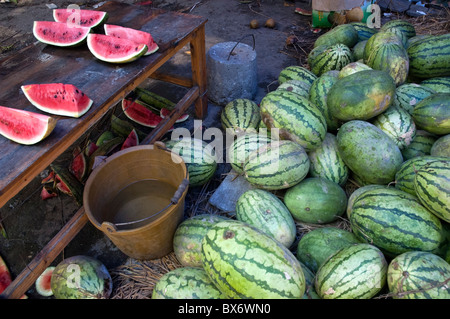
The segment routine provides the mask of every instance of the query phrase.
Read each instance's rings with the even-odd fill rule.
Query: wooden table
[[[195,103],[195,117],[203,119],[207,111],[205,47],[205,24],[208,20],[198,16],[149,8],[145,6],[129,5],[117,2],[107,2],[97,10],[107,11],[109,15],[108,23],[143,30],[151,33],[159,48],[157,52],[128,64],[110,64],[98,60],[91,54],[86,45],[75,48],[61,48],[37,43],[0,62],[0,105],[37,112],[41,112],[30,104],[21,91],[21,85],[35,83],[71,83],[88,95],[94,102],[90,110],[80,118],[57,117],[58,123],[52,134],[39,143],[29,146],[20,145],[0,136],[0,208],[4,205],[96,123],[115,105],[148,77],[156,78],[190,88],[177,104],[171,116],[164,119],[141,143],[146,144],[153,143],[162,137],[188,107]],[[84,226],[88,220],[82,206],[72,218],[17,277],[1,296],[9,298],[20,298],[66,246]],[[187,44],[190,44],[192,78],[188,78],[158,73],[159,68]],[[53,14],[49,11],[49,21]]]

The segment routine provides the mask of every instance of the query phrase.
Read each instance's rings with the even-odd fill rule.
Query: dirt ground
[[[166,0],[164,1],[141,1],[145,5],[206,17],[208,21],[206,25],[206,50],[217,43],[240,40],[244,43],[252,45],[252,41],[248,34],[253,34],[255,38],[255,49],[257,53],[257,65],[258,89],[254,100],[258,103],[267,92],[272,89],[280,71],[286,66],[305,63],[305,53],[310,51],[313,39],[317,37],[310,29],[310,18],[294,13],[295,7],[309,8],[309,1],[262,0],[245,3],[234,0],[184,1]],[[63,194],[45,201],[40,198],[41,184],[42,177],[49,173],[46,169],[16,196],[0,209],[0,217],[6,236],[0,236],[0,254],[10,269],[13,279],[19,274],[57,233],[79,208],[72,197]],[[70,4],[77,4],[82,8],[95,8],[101,1],[41,1],[19,0],[18,4],[10,3],[0,3],[0,60],[35,42],[32,32],[33,20],[52,20],[50,5],[60,8],[66,7]],[[95,257],[104,263],[109,270],[124,264],[129,257],[118,250],[105,235],[88,222],[88,223],[51,264],[55,265],[65,257],[81,254]],[[187,47],[162,66],[182,74],[190,72],[190,61]],[[205,193],[205,189],[191,188],[186,200],[186,215],[192,214],[194,204],[197,212],[201,212],[207,202],[207,198],[199,199]],[[202,124],[206,127],[220,127],[220,112],[222,108],[209,101],[208,115]],[[208,186],[211,190],[216,188],[230,168],[226,163],[219,167],[214,178]],[[161,86],[166,93],[174,89],[173,98],[185,93],[177,87],[169,87],[151,80],[143,86]],[[286,40],[289,35],[295,35],[299,41],[297,46],[286,46]],[[277,25],[272,29],[263,27],[269,17],[275,19]],[[37,294],[33,285],[27,293],[28,298],[44,298]],[[249,24],[252,19],[257,19],[260,25],[259,29],[250,29]],[[102,133],[104,123],[100,122],[94,129]],[[191,129],[194,117],[191,116],[186,126]],[[128,0],[120,2],[135,3],[138,1]],[[68,158],[66,153],[60,158]]]

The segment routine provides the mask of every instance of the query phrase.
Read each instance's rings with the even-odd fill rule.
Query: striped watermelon
[[[423,86],[430,88],[436,92],[437,93],[450,93],[450,76],[448,77],[436,77],[427,79],[420,82],[420,85]]]
[[[416,31],[414,26],[411,22],[404,20],[399,19],[395,20],[391,20],[387,22],[381,27],[380,31],[388,31],[394,29],[400,30],[405,36],[406,38],[410,38],[416,36]]]
[[[341,124],[341,121],[334,117],[332,115],[327,105],[327,99],[328,93],[333,85],[338,81],[338,76],[331,71],[322,75],[315,80],[314,81],[310,88],[309,95],[309,100],[314,104],[321,110],[324,115],[326,121],[327,127],[327,132],[332,132],[337,131]]]
[[[188,138],[186,139],[166,141],[166,147],[182,157],[188,169],[189,177],[189,185],[194,187],[203,185],[209,181],[213,176],[217,168],[217,162],[218,160],[213,147],[200,139],[192,138]]]
[[[391,138],[373,124],[365,121],[354,120],[343,124],[337,134],[337,143],[339,152],[343,160],[352,172],[357,175],[362,180],[364,184],[387,184],[394,180],[396,173],[403,161],[402,155],[398,147]]]
[[[351,22],[350,24],[354,27],[358,34],[358,43],[367,40],[373,35],[379,31],[375,28],[371,28],[366,24],[368,23],[358,22]]]
[[[343,44],[339,43],[330,46],[316,57],[312,61],[312,65],[310,63],[311,71],[318,76],[319,76],[328,71],[333,70],[341,70],[345,66],[350,63],[354,61],[353,54],[349,47]]]
[[[230,146],[227,153],[228,161],[233,169],[239,174],[243,173],[243,166],[250,153],[251,153],[259,148],[268,144],[272,141],[270,137],[266,134],[262,134],[261,131],[259,134],[255,133],[248,133],[237,137]]]
[[[316,75],[309,70],[301,66],[293,65],[285,68],[279,73],[278,80],[279,85],[280,85],[287,81],[292,80],[296,80],[304,82],[307,85],[313,84],[312,83],[317,77]]]
[[[225,297],[216,287],[203,269],[196,267],[180,267],[169,271],[162,275],[161,277],[155,285],[152,294],[152,299],[220,299]]]
[[[394,80],[397,86],[403,84],[406,80],[408,75],[409,67],[409,58],[406,50],[402,44],[392,43],[384,43],[372,51],[363,61],[370,67],[376,70],[386,71]]]
[[[427,34],[420,34],[422,35],[417,35],[410,38],[409,37],[407,43],[406,48],[407,48],[416,42],[417,42],[432,36],[433,35]]]
[[[408,251],[426,251],[431,252],[438,248],[442,240],[442,222],[424,207],[415,196],[394,188],[384,188],[382,189],[374,189],[366,192],[359,196],[355,201],[350,216],[350,221],[352,229],[356,236],[360,239],[376,246],[389,256],[395,256]]]
[[[354,234],[344,229],[333,227],[323,227],[321,228],[316,228],[308,232],[302,236],[297,246],[297,253],[296,255],[300,262],[310,269],[313,273],[317,272],[321,265],[332,255],[342,248],[355,244],[361,243]]]
[[[305,278],[300,263],[292,253],[283,245],[254,227],[240,221],[231,220],[214,224],[202,240],[202,265],[208,275],[219,290],[230,298],[237,299],[299,299],[305,294]]]
[[[310,160],[310,167],[309,174],[313,177],[322,177],[342,186],[347,182],[349,175],[349,170],[342,158],[338,150],[336,136],[330,133],[327,133],[323,142],[319,148],[308,153],[308,156]]]
[[[317,57],[325,51],[326,51],[329,46],[330,45],[319,45],[321,46],[314,47],[308,54],[307,58],[307,62],[309,66],[313,65],[314,62]]]
[[[419,102],[415,107],[412,113],[412,116],[418,128],[420,128],[434,134],[441,135],[445,135],[450,133],[450,93],[436,93]]]
[[[373,118],[387,109],[392,102],[396,86],[394,81],[390,75],[386,72],[378,70],[363,70],[365,71],[356,72],[338,80],[329,91],[327,98],[327,105],[332,115],[337,118],[343,121],[358,120],[367,120]]]
[[[385,185],[373,184],[368,184],[370,185],[366,185],[359,187],[351,193],[351,194],[348,198],[346,212],[347,218],[350,219],[351,212],[353,208],[353,205],[356,199],[363,193],[373,189],[384,188],[389,187]]]
[[[439,137],[432,146],[430,151],[430,155],[435,156],[440,156],[449,157],[450,159],[450,134],[449,134]]]
[[[186,219],[179,224],[174,234],[173,241],[173,250],[177,259],[183,266],[190,267],[201,267],[201,240],[211,226],[220,221],[226,220],[226,217],[214,214],[199,214]]]
[[[261,120],[259,107],[256,103],[248,99],[240,98],[232,101],[227,104],[222,111],[221,115],[221,119],[222,127],[226,130],[227,128],[231,129],[233,133],[241,133],[246,131],[250,129],[256,130],[258,128],[260,120]]]
[[[348,64],[341,69],[338,76],[339,79],[354,73],[365,70],[371,70],[372,68],[361,62],[352,62]]]
[[[340,43],[345,45],[350,48],[354,46],[358,42],[359,38],[358,37],[358,33],[354,26],[350,24],[343,24],[335,27],[317,38],[314,44],[314,48],[321,45],[327,45],[329,46]]]
[[[296,143],[288,140],[282,141],[273,141],[265,146],[263,146],[250,154],[243,166],[244,176],[247,181],[256,187],[269,190],[285,189],[295,185],[305,178],[309,171],[310,163],[308,156],[303,147]]]
[[[395,33],[384,31],[386,32],[379,32],[370,37],[367,42],[364,49],[363,59],[366,64],[372,58],[371,56],[377,52],[379,48],[385,45],[397,45],[404,46],[401,40]]]
[[[432,161],[426,164],[417,170],[414,181],[414,184],[417,196],[422,204],[431,212],[441,219],[447,222],[450,222],[450,158],[445,160]]]
[[[376,117],[372,122],[375,126],[379,128],[391,138],[401,150],[410,145],[416,134],[416,126],[413,120],[411,115],[405,110],[395,105],[391,105],[388,109]]]
[[[450,287],[448,283],[450,276],[450,265],[440,257],[432,253],[417,251],[413,251],[404,253],[398,256],[391,261],[388,267],[387,276],[387,283],[393,299],[450,299]]]
[[[296,228],[294,220],[291,214],[282,201],[271,192],[260,189],[251,189],[243,193],[238,199],[236,203],[236,219],[254,226],[275,239],[283,245],[289,248],[293,243],[296,238]]]
[[[353,56],[355,61],[363,60],[364,58],[364,51],[368,40],[363,40],[365,41],[359,41],[352,49]]]
[[[369,299],[375,296],[386,285],[386,276],[388,265],[382,252],[376,246],[361,243],[345,247],[334,254],[320,267],[316,275],[315,288],[321,299]]]
[[[345,191],[337,184],[327,179],[316,177],[311,177],[305,179],[296,185],[288,189],[284,196],[284,203],[289,210],[296,221],[307,223],[320,224],[325,224],[334,221],[345,213],[347,205],[347,197]]]
[[[450,51],[450,33],[445,33],[447,34],[432,36],[417,42],[408,47],[407,51],[410,61],[410,67],[409,71],[411,76],[423,79],[426,79],[436,77],[446,77],[450,76],[450,57],[449,59]]]
[[[416,192],[414,184],[416,173],[426,164],[434,161],[441,160],[445,160],[445,157],[441,157],[428,155],[414,157],[403,162],[395,176],[395,187],[398,189],[408,193],[412,195],[416,196]]]
[[[325,118],[319,108],[306,98],[285,90],[279,91],[275,90],[267,94],[260,103],[261,115],[264,122],[268,128],[275,128],[279,129],[279,135],[281,139],[288,139],[298,143],[308,151],[315,149],[322,143],[327,130],[327,126]]]
[[[401,150],[404,160],[407,160],[419,156],[430,155],[431,150],[432,146],[437,139],[437,136],[426,131],[418,129],[416,129],[416,134],[410,145]]]
[[[309,90],[311,85],[309,82],[306,82],[298,80],[289,80],[285,82],[278,86],[277,90],[285,90],[298,94],[307,98],[308,98],[309,94]]]
[[[416,104],[425,98],[435,93],[435,91],[425,86],[420,85],[415,83],[406,83],[397,87],[396,90],[393,102],[393,104],[397,105],[405,110],[411,115]]]

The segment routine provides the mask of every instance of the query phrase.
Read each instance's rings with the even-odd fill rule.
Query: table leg
[[[206,116],[207,112],[208,103],[207,94],[206,96],[207,90],[206,60],[205,53],[205,28],[203,24],[195,33],[191,42],[190,41],[191,57],[191,63],[193,84],[199,87],[199,96],[195,102],[195,114],[197,118],[202,119]]]

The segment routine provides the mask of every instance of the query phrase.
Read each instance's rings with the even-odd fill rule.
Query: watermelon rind
[[[47,84],[30,84],[21,86],[22,91],[26,97],[34,106],[40,110],[51,114],[78,118],[85,114],[91,107],[94,101],[89,98],[80,90],[72,84],[54,83],[49,83]]]
[[[109,16],[107,12],[103,11],[92,10],[82,9],[68,8],[66,9],[53,9],[53,19],[57,22],[59,22],[86,27],[94,28],[106,22]]]
[[[59,47],[74,47],[83,44],[86,40],[92,29],[88,27],[76,27],[67,25],[66,23],[50,21],[34,21],[33,28],[33,34],[37,40],[41,41],[40,42]]]
[[[94,56],[98,59],[105,62],[114,63],[128,63],[136,60],[142,56],[146,53],[148,49],[147,45],[143,44],[137,44],[133,41],[100,34],[89,34],[87,38],[87,44],[89,49]],[[129,52],[119,55],[117,51],[113,50],[119,46],[123,46]],[[114,58],[111,53],[115,54]]]
[[[47,137],[54,129],[57,123],[55,118],[42,114],[23,110],[0,106],[0,134],[9,139],[19,144],[30,145],[38,143]]]
[[[45,297],[49,297],[53,295],[53,292],[51,288],[50,283],[51,276],[55,268],[54,266],[48,266],[44,271],[38,278],[35,283],[36,290],[40,295]]]

